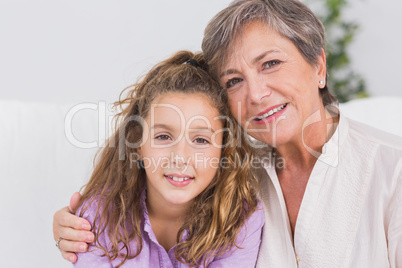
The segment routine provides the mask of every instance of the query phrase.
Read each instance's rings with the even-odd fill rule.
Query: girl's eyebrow
[[[199,130],[197,131],[202,130],[204,131],[202,132],[206,132],[207,131],[213,133],[215,132],[215,130],[209,127],[203,126],[193,126],[195,127],[190,127],[190,132],[193,132]]]
[[[170,131],[171,131],[175,130],[170,126],[165,124],[156,124],[152,126],[151,125],[151,129],[162,128],[162,129],[166,129]]]
[[[215,130],[209,127],[203,126],[199,126],[195,125],[197,126],[192,126],[188,129],[192,132],[201,130],[210,132],[214,133],[215,131]],[[175,129],[170,126],[165,124],[156,124],[152,126],[151,129],[161,128],[164,129],[171,131],[172,131]]]

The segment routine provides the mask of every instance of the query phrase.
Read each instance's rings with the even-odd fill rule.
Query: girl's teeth
[[[182,178],[184,177],[179,177],[181,178],[173,176],[172,177],[170,176],[168,177],[172,178],[172,180],[180,182],[185,181],[191,179],[187,177]]]

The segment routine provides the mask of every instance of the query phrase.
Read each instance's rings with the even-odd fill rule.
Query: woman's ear
[[[323,48],[321,48],[321,54],[322,55],[318,56],[317,63],[317,75],[319,87],[322,88],[326,85],[326,57],[325,52]]]

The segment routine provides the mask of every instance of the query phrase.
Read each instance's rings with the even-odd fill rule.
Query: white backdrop
[[[121,90],[136,81],[138,76],[145,73],[152,65],[169,56],[179,49],[199,50],[204,28],[211,17],[230,2],[229,0],[172,0],[168,1],[156,0],[139,1],[125,0],[112,1],[100,0],[79,1],[75,0],[0,0],[0,99],[15,99],[45,102],[72,103],[105,100],[110,102],[116,100]],[[402,23],[401,17],[399,13],[402,9],[402,2],[397,0],[353,0],[347,11],[347,16],[359,22],[361,27],[350,50],[354,69],[365,77],[369,92],[373,95],[402,95],[402,91],[396,81],[399,75],[402,53],[398,53],[402,40],[402,35],[399,27]]]
[[[205,25],[211,17],[230,2],[229,0],[206,0],[200,1],[190,0],[149,0],[145,1],[121,0],[114,1],[104,0],[60,0],[56,1],[48,0],[0,0],[0,99],[17,99],[64,103],[88,101],[96,102],[100,100],[115,101],[122,89],[136,81],[138,76],[144,73],[157,62],[168,57],[176,51],[182,49],[199,50]]]

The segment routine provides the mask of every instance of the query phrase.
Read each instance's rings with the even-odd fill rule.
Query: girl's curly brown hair
[[[81,201],[81,217],[93,202],[97,202],[93,229],[96,237],[94,245],[103,250],[110,261],[121,258],[120,267],[128,259],[132,259],[139,255],[142,249],[141,220],[144,212],[140,204],[141,193],[145,186],[145,170],[137,165],[133,165],[130,157],[138,151],[142,133],[141,119],[146,117],[153,99],[167,93],[176,92],[192,94],[196,93],[206,95],[213,106],[220,112],[224,129],[221,159],[225,159],[225,163],[221,165],[209,186],[193,200],[184,224],[177,234],[176,259],[191,266],[206,266],[212,257],[221,255],[236,244],[236,237],[245,221],[256,209],[258,202],[256,190],[257,180],[251,169],[253,158],[253,153],[246,136],[229,112],[226,93],[211,76],[201,54],[196,54],[186,51],[180,51],[168,59],[158,64],[148,72],[142,80],[130,88],[127,97],[115,103],[122,110],[116,117],[120,119],[116,126],[116,131],[107,141],[103,149],[98,153],[93,174],[84,189]],[[105,231],[112,244],[108,248],[100,243],[99,238]],[[184,64],[190,59],[195,59],[199,66],[192,64]],[[186,229],[189,237],[184,241],[180,241]],[[136,243],[135,251],[130,248],[130,243],[133,239]]]

